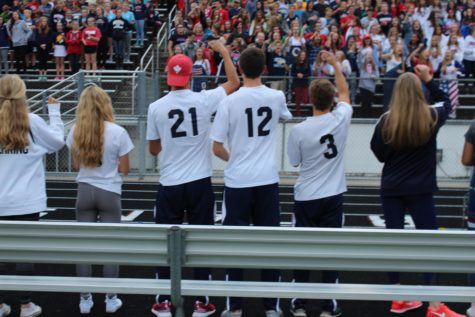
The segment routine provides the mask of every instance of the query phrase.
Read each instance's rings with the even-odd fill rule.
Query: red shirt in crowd
[[[80,54],[81,52],[81,47],[82,43],[81,40],[82,36],[82,32],[80,30],[76,31],[75,31],[70,30],[66,35],[67,53],[70,54]]]
[[[89,38],[90,36],[93,37],[101,38],[102,35],[100,30],[96,27],[91,27],[93,28],[87,27],[82,31],[82,39],[85,41],[85,45],[90,46],[98,46],[99,41],[95,41]]]

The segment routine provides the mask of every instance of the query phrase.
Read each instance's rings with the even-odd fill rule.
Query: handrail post
[[[139,121],[139,138],[140,142],[139,147],[139,178],[143,178],[145,176],[146,166],[146,104],[146,74],[144,70],[138,72],[137,97],[138,101]]]
[[[184,312],[183,305],[184,303],[181,290],[182,271],[182,267],[184,260],[184,254],[185,250],[184,245],[184,231],[178,226],[172,226],[169,231],[169,236],[168,251],[170,267],[171,296],[171,300],[176,309],[175,314],[176,317],[184,317]]]
[[[48,102],[47,92],[45,91],[43,91],[42,96],[42,113],[45,115],[47,115],[47,100]]]
[[[79,100],[81,94],[84,89],[85,81],[85,74],[83,70],[80,70],[77,75],[77,100]]]

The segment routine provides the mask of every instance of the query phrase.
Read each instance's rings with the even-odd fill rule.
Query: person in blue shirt
[[[124,45],[125,43],[124,52],[124,62],[129,63],[130,61],[131,48],[132,30],[130,30],[126,32],[125,40]],[[126,20],[129,24],[134,25],[135,23],[135,19],[134,14],[130,11],[129,10],[129,3],[125,1],[122,5],[122,18]]]
[[[135,47],[143,47],[144,43],[144,31],[145,23],[146,11],[146,7],[142,2],[142,0],[136,0],[135,4],[132,4],[132,10],[134,15],[135,21],[136,36],[137,36],[136,40]]]

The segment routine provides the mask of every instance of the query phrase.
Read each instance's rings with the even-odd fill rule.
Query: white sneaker
[[[242,314],[242,310],[235,311],[225,310],[221,313],[221,317],[241,317]]]
[[[109,313],[114,313],[119,310],[122,306],[122,302],[116,295],[110,298],[107,295],[105,300],[106,306],[106,312]]]
[[[466,313],[468,317],[475,317],[475,306],[473,305],[468,309],[467,309]]]
[[[42,311],[41,307],[37,305],[32,302],[30,302],[27,307],[22,307],[21,310],[20,317],[36,317],[40,315],[41,315]]]
[[[305,309],[303,308],[299,308],[291,307],[290,312],[292,316],[297,317],[307,317],[307,314]]]
[[[90,314],[92,307],[93,309],[94,303],[92,299],[92,295],[90,295],[85,297],[84,296],[80,296],[80,301],[79,305],[80,313],[83,314]]]
[[[282,317],[282,312],[279,308],[278,312],[277,310],[267,310],[265,311],[266,317]]]
[[[8,316],[11,312],[11,307],[8,305],[4,303],[0,308],[0,317],[4,317]]]

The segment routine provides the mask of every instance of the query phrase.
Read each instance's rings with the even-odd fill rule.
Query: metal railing
[[[107,224],[13,222],[0,222],[0,262],[56,263],[76,264],[81,263],[150,266],[171,266],[171,280],[156,280],[151,278],[136,278],[132,279],[60,277],[52,276],[1,276],[0,289],[16,291],[21,290],[67,292],[109,292],[131,294],[171,294],[177,317],[183,317],[183,296],[201,295],[218,296],[341,299],[364,300],[414,300],[472,302],[475,298],[475,287],[463,286],[430,286],[406,285],[297,283],[285,282],[218,281],[201,281],[183,280],[181,273],[183,267],[271,269],[295,269],[376,272],[393,271],[408,272],[473,273],[475,269],[475,232],[465,231],[349,229],[246,227],[141,225]]]

